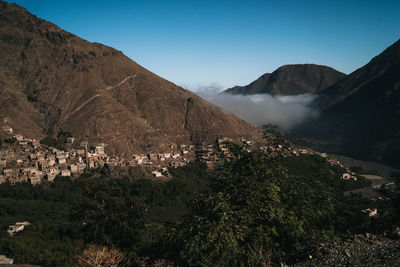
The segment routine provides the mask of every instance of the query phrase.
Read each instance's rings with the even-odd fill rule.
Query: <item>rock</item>
[[[328,244],[324,244],[320,249],[324,246],[323,253],[313,259],[312,266],[400,266],[400,240],[393,240],[383,236],[379,236],[368,233],[363,236],[361,235],[356,235],[351,242],[345,241]],[[304,262],[293,265],[294,266],[310,266],[310,262]]]

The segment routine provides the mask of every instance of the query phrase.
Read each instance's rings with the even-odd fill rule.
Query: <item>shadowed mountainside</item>
[[[209,141],[221,135],[231,137],[246,136],[258,134],[259,130],[232,115],[225,113],[215,106],[205,101],[196,95],[148,71],[115,49],[96,43],[91,43],[61,29],[53,24],[38,18],[16,4],[10,4],[0,1],[0,119],[7,119],[15,131],[29,137],[41,138],[47,135],[56,137],[61,133],[69,132],[80,140],[86,139],[90,142],[106,142],[114,152],[129,152],[154,148],[162,148],[170,144]]]
[[[324,95],[314,103],[322,110],[318,120],[310,120],[292,131],[291,135],[298,138],[302,138],[308,144],[325,151],[345,154],[356,158],[380,161],[400,168],[400,40],[374,58],[366,65],[355,71],[324,91]]]
[[[259,78],[248,85],[244,86],[238,86],[225,90],[224,93],[235,95],[265,94],[278,95],[296,95],[308,93],[319,93],[345,76],[345,74],[326,66],[311,64],[297,64],[293,65],[283,65],[272,73],[266,73]]]

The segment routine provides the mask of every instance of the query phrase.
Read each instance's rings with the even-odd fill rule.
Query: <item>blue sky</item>
[[[400,1],[339,0],[335,1],[317,0],[235,1],[220,1],[130,0],[97,1],[53,0],[8,0],[23,6],[37,16],[52,22],[64,29],[92,42],[99,42],[122,51],[133,60],[157,74],[177,84],[193,89],[215,83],[225,88],[237,85],[245,85],[267,72],[271,72],[283,64],[312,63],[327,65],[346,73],[350,73],[363,65],[400,38]]]

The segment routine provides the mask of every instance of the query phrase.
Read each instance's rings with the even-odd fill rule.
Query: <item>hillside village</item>
[[[357,179],[355,174],[338,161],[328,157],[326,153],[320,153],[311,149],[295,147],[287,142],[276,141],[273,136],[255,141],[242,138],[235,140],[225,137],[217,138],[215,144],[200,144],[196,145],[190,144],[172,145],[169,151],[158,152],[140,153],[129,156],[107,155],[105,143],[100,143],[90,147],[87,141],[76,142],[74,137],[65,138],[65,143],[68,148],[63,150],[46,145],[35,139],[27,138],[19,134],[14,134],[12,128],[8,126],[2,126],[0,131],[8,137],[0,150],[0,183],[8,182],[12,184],[22,182],[29,182],[33,184],[38,184],[45,180],[52,182],[56,176],[69,177],[76,177],[88,170],[108,166],[109,168],[118,167],[126,168],[138,166],[143,166],[149,169],[154,177],[161,180],[169,179],[168,168],[174,168],[184,166],[190,162],[196,161],[201,163],[210,169],[214,168],[215,163],[223,159],[228,159],[232,157],[227,144],[233,142],[240,143],[248,152],[257,147],[272,157],[279,155],[287,156],[292,155],[298,156],[302,154],[317,154],[326,158],[333,165],[337,165],[347,170],[342,175],[342,179]]]

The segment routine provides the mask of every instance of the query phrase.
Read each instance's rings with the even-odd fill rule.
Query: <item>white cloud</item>
[[[244,96],[240,95],[218,94],[223,89],[217,84],[211,84],[208,86],[199,86],[193,89],[197,94],[228,112],[234,114],[238,117],[252,124],[259,126],[270,123],[277,125],[281,131],[286,131],[297,125],[307,119],[318,115],[317,111],[313,109],[310,105],[317,97],[317,95],[307,94],[292,96],[275,96],[264,94]]]

